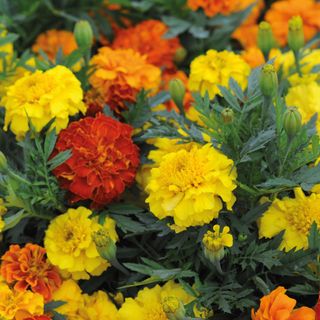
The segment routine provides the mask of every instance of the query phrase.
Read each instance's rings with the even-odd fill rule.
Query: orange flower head
[[[108,47],[102,47],[96,55],[92,58],[91,62],[95,67],[95,71],[89,80],[92,86],[103,98],[105,103],[109,105],[115,112],[119,113],[126,108],[125,102],[135,102],[137,93],[143,89],[150,90],[150,95],[157,90],[161,81],[161,70],[157,67],[148,63],[146,59],[148,58],[131,49],[118,49],[114,50]]]
[[[140,53],[147,56],[147,61],[151,64],[158,66],[158,67],[173,68],[174,64],[173,60],[177,50],[181,47],[179,39],[177,38],[166,39],[164,36],[168,30],[168,28],[163,22],[156,20],[146,20],[133,27],[119,30],[116,35],[112,46],[115,50],[120,48],[125,49],[130,48]]]
[[[320,4],[313,0],[281,0],[273,3],[270,9],[266,14],[265,19],[267,21],[271,24],[274,35],[277,40],[281,46],[285,46],[287,44],[288,28],[288,23],[290,19],[294,16],[299,16],[302,18],[304,26],[304,33],[306,41],[310,40],[320,29]]]
[[[235,0],[188,0],[187,4],[190,9],[194,11],[198,10],[199,9],[203,9],[204,13],[209,17],[212,17],[220,13],[220,14],[227,15],[235,11],[238,5],[239,1]]]
[[[180,79],[184,84],[187,89],[188,87],[188,81],[189,81],[187,76],[183,71],[179,70],[166,70],[163,74],[162,80],[163,78],[162,90],[169,90],[169,84],[170,80],[175,79]],[[190,91],[186,89],[186,93],[184,99],[184,108],[186,111],[189,110],[193,101],[192,95]],[[172,110],[173,109],[178,112],[179,111],[177,107],[174,102],[171,100],[165,104],[168,111]]]
[[[74,36],[72,32],[64,30],[58,30],[52,29],[40,34],[37,38],[32,48],[33,52],[39,53],[40,49],[45,52],[50,60],[54,61],[55,57],[59,50],[61,48],[64,55],[68,55],[76,49],[77,49],[77,45]]]
[[[60,287],[62,281],[58,272],[57,268],[50,264],[46,257],[46,250],[38,245],[29,243],[21,249],[19,245],[11,245],[9,249],[2,257],[1,274],[8,284],[14,284],[14,289],[20,292],[24,292],[29,289],[36,293],[41,294],[44,298],[45,301],[50,301],[52,297],[52,293]]]
[[[249,47],[249,48],[242,52],[241,55],[244,60],[249,64],[251,68],[255,68],[265,63],[265,60],[263,54],[259,48],[257,47]]]
[[[81,200],[91,200],[94,208],[102,206],[116,199],[124,192],[125,188],[133,183],[139,163],[139,149],[133,142],[131,136],[133,131],[132,127],[116,120],[103,114],[98,114],[95,118],[87,117],[79,121],[71,123],[68,128],[60,132],[53,155],[69,149],[72,150],[72,156],[65,162],[54,170],[54,173],[58,179],[62,188],[70,191],[70,201],[74,203]]]

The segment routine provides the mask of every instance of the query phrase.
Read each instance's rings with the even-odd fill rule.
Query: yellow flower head
[[[309,196],[305,195],[301,188],[297,188],[294,190],[295,198],[284,197],[282,200],[278,199],[274,200],[271,205],[258,222],[259,232],[259,238],[272,238],[284,230],[283,240],[280,246],[280,249],[290,250],[294,248],[298,249],[307,248],[308,246],[308,235],[312,224],[315,222],[320,226],[320,213],[319,209],[320,205],[320,194],[313,193]]]
[[[38,133],[46,124],[55,117],[53,125],[58,132],[66,127],[69,121],[69,116],[73,116],[80,111],[85,113],[86,107],[82,101],[83,95],[80,83],[71,71],[63,66],[57,66],[44,72],[38,71],[32,74],[25,75],[8,88],[4,106],[6,110],[4,131],[8,129],[9,125],[12,132],[20,139],[24,137],[29,128],[28,117]]]
[[[202,240],[204,247],[206,257],[211,261],[220,261],[224,256],[224,248],[227,247],[232,247],[233,245],[233,237],[231,233],[230,235],[230,228],[226,225],[221,232],[220,227],[221,226],[217,224],[213,226],[213,232],[209,230],[210,231],[207,231]]]
[[[311,118],[313,116],[318,112],[318,117],[316,125],[318,132],[320,132],[320,120],[319,116],[320,110],[320,86],[317,82],[313,81],[308,83],[304,83],[290,88],[286,97],[286,104],[289,106],[297,107],[297,108],[301,115],[302,119],[304,123],[308,122]]]
[[[194,300],[194,297],[188,295],[180,285],[173,282],[174,281],[168,281],[162,288],[158,285],[150,289],[148,288],[141,289],[135,299],[127,298],[118,312],[119,320],[167,320],[169,319],[166,313],[169,307],[173,308],[178,305],[176,304],[181,302],[184,306]],[[168,305],[169,301],[171,305]]]
[[[46,248],[48,257],[51,263],[57,266],[63,271],[70,273],[74,279],[88,279],[89,275],[99,275],[108,268],[110,264],[99,255],[95,244],[92,238],[92,234],[102,228],[98,223],[96,219],[90,219],[91,211],[83,207],[75,209],[70,209],[65,213],[52,220],[46,232],[44,243]],[[114,243],[117,241],[117,235],[115,229],[115,222],[110,218],[106,218],[105,227]]]
[[[20,292],[14,290],[9,288],[6,284],[0,282],[0,319],[11,320],[11,319],[20,320],[27,318],[34,315],[42,315],[44,310],[44,301],[42,295],[30,291]]]
[[[215,50],[210,50],[204,55],[202,55],[194,59],[191,64],[189,83],[189,89],[192,91],[199,91],[203,97],[208,92],[210,99],[214,99],[215,95],[220,94],[220,91],[218,85],[229,87],[229,81],[231,77],[238,82],[243,90],[247,85],[247,79],[250,73],[250,67],[242,58],[242,57],[232,52],[226,51],[219,52]]]
[[[235,181],[236,177],[236,171],[233,167],[233,161],[211,146],[211,144],[202,145],[194,144],[191,148],[187,147],[178,151],[169,153],[163,156],[159,167],[152,168],[150,179],[146,189],[149,195],[145,202],[149,203],[151,212],[160,219],[170,216],[173,217],[175,225],[183,227],[198,226],[208,223],[218,216],[219,212],[223,206],[222,201],[224,201],[230,211],[235,201],[235,197],[232,192],[236,187]]]

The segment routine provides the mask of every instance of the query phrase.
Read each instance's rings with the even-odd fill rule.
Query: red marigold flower
[[[30,289],[34,292],[42,295],[46,301],[50,301],[52,298],[52,293],[58,289],[62,282],[61,278],[56,267],[50,264],[50,263],[46,257],[46,250],[38,245],[29,243],[21,249],[19,245],[11,245],[9,249],[2,257],[1,270],[1,274],[8,284],[14,284],[14,288],[18,291],[23,292]]]
[[[130,48],[147,56],[147,61],[150,63],[159,67],[174,68],[174,57],[177,51],[181,46],[179,39],[177,38],[166,39],[164,36],[168,31],[168,27],[163,22],[156,20],[148,20],[140,23],[133,27],[125,29],[118,30],[115,38],[112,47],[116,49],[123,48],[121,49]]]
[[[92,207],[100,207],[114,200],[124,192],[125,188],[131,184],[134,180],[139,163],[139,149],[133,142],[131,138],[133,128],[114,119],[103,114],[98,114],[95,118],[87,117],[79,121],[71,123],[67,129],[61,131],[58,138],[53,155],[68,149],[72,149],[72,156],[64,163],[55,169],[54,173],[58,179],[62,188],[70,191],[70,201],[73,203],[82,200],[92,200]]]

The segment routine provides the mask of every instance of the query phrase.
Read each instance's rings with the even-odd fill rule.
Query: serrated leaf
[[[72,155],[72,151],[70,150],[65,150],[56,155],[56,156],[47,162],[49,171],[51,171],[53,170],[60,165],[69,159]]]

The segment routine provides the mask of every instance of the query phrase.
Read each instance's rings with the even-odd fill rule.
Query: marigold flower
[[[311,118],[313,116],[317,113],[319,113],[320,107],[320,86],[317,82],[313,81],[311,82],[303,83],[299,85],[290,88],[287,95],[285,99],[288,106],[292,106],[297,108],[300,113],[302,118],[302,122],[304,123],[308,122]],[[318,118],[316,125],[318,132],[320,132],[320,119]]]
[[[285,294],[286,292],[285,288],[279,287],[274,290],[268,295],[263,297],[260,301],[260,305],[259,309],[255,313],[253,309],[251,315],[252,320],[315,320],[315,313],[311,308],[304,307],[294,310],[297,301],[289,297]]]
[[[9,288],[7,284],[0,283],[0,318],[7,320],[23,320],[31,316],[36,315],[42,315],[44,311],[44,303],[43,298],[40,294],[29,291],[21,292]]]
[[[152,169],[150,179],[146,189],[149,196],[145,201],[150,204],[150,209],[153,214],[160,219],[171,216],[177,226],[186,227],[203,225],[211,221],[218,216],[219,212],[223,206],[223,200],[230,211],[235,201],[235,197],[232,192],[236,187],[235,181],[236,177],[236,171],[233,167],[233,161],[208,144],[204,146],[194,144],[190,150],[184,149],[164,155],[159,166]]]
[[[67,150],[72,150],[72,156],[65,162],[53,171],[59,181],[62,188],[70,191],[70,199],[72,203],[82,200],[92,200],[92,207],[100,207],[118,198],[124,191],[126,187],[133,183],[139,163],[139,149],[133,142],[131,137],[133,128],[114,119],[103,114],[100,114],[95,118],[88,117],[73,123],[66,129],[60,133],[53,154]]]
[[[204,55],[199,56],[192,61],[191,66],[189,82],[189,89],[192,91],[199,91],[203,97],[208,92],[210,99],[214,98],[216,94],[221,94],[218,85],[229,87],[229,81],[231,77],[238,82],[243,90],[247,85],[247,79],[250,73],[250,67],[240,56],[228,51],[217,52],[216,50],[210,50]]]
[[[261,51],[258,47],[250,47],[244,51],[241,52],[241,57],[248,63],[251,68],[255,68],[265,63],[265,60],[263,55]]]
[[[165,312],[163,304],[164,300],[169,298],[169,297],[178,299],[185,305],[189,303],[194,300],[194,297],[189,295],[182,287],[181,285],[177,284],[172,281],[168,281],[162,288],[158,285],[152,288],[145,288],[139,291],[137,297],[134,299],[130,298],[126,298],[125,301],[120,309],[118,314],[119,320],[128,320],[126,319],[135,320],[164,320],[168,319],[168,318]]]
[[[288,30],[288,23],[290,19],[294,16],[299,16],[302,18],[304,26],[304,33],[306,41],[310,40],[320,29],[320,21],[319,17],[320,13],[320,4],[313,0],[308,0],[304,1],[298,0],[283,0],[274,2],[271,7],[267,12],[265,18],[271,25],[275,36],[277,40],[281,46],[285,46],[287,42]]]
[[[51,320],[52,318],[46,315],[37,315],[39,316],[34,316],[23,319],[25,320]]]
[[[227,226],[224,227],[222,231],[220,231],[220,225],[213,225],[213,232],[209,230],[206,232],[202,240],[204,246],[204,250],[205,256],[211,261],[213,262],[222,260],[225,254],[224,249],[226,247],[233,247],[233,237],[230,233],[230,228]]]
[[[195,11],[199,9],[203,9],[204,13],[209,17],[215,16],[216,15],[220,13],[221,14],[227,15],[233,12],[234,12],[238,5],[239,1],[231,0],[188,0],[187,4],[189,8]]]
[[[78,48],[74,35],[72,32],[64,30],[58,30],[52,29],[40,34],[36,39],[34,44],[31,49],[38,54],[40,50],[47,54],[48,58],[53,62],[60,48],[64,55],[68,55],[72,52]]]
[[[156,20],[146,20],[133,27],[118,30],[112,46],[115,49],[128,49],[130,48],[138,52],[142,55],[146,55],[148,63],[155,65],[159,67],[172,68],[174,67],[174,55],[181,46],[178,38],[165,39],[164,35],[168,32],[168,27],[163,22]]]
[[[7,130],[9,125],[12,132],[20,139],[24,137],[29,128],[28,120],[31,121],[37,132],[40,132],[49,121],[55,118],[53,125],[57,132],[66,127],[69,120],[69,116],[75,115],[79,112],[84,112],[86,108],[82,101],[83,95],[80,83],[71,71],[63,66],[57,66],[44,72],[40,71],[25,76],[15,82],[12,86],[8,88],[7,95],[5,99],[5,123],[4,130]]]
[[[301,188],[297,188],[294,190],[295,198],[286,197],[282,199],[275,199],[271,205],[258,222],[259,232],[259,237],[272,238],[284,230],[283,240],[279,248],[287,251],[296,248],[296,250],[308,247],[308,236],[312,223],[315,222],[320,226],[320,214],[319,210],[320,202],[320,194],[312,193],[308,197],[304,194]]]
[[[76,209],[68,209],[68,211],[52,220],[46,232],[44,243],[47,253],[49,259],[52,264],[59,267],[63,271],[70,273],[74,279],[88,279],[90,275],[99,275],[111,265],[99,255],[92,237],[93,233],[101,228],[95,219],[90,218],[92,211],[81,206]],[[110,218],[106,218],[105,227],[113,241],[116,242],[118,238],[115,229],[115,222]]]
[[[59,274],[57,268],[50,264],[46,257],[46,252],[44,248],[35,244],[28,243],[25,247],[22,248],[18,245],[11,245],[9,249],[1,258],[1,274],[8,284],[14,284],[14,289],[18,291],[24,292],[29,289],[42,295],[46,301],[50,301],[52,297],[52,292],[58,289],[62,282]]]
[[[136,98],[137,93],[143,89],[150,90],[154,92],[158,89],[161,79],[161,70],[157,67],[148,63],[147,61],[147,57],[131,49],[118,49],[114,50],[107,47],[99,48],[99,52],[91,59],[91,64],[95,66],[95,71],[89,80],[92,86],[104,99],[105,103],[109,105],[114,111],[119,112],[126,108],[125,102],[134,102]]]

